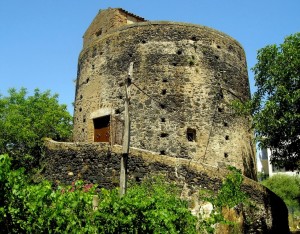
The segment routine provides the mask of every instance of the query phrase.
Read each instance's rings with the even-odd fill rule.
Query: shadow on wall
[[[246,177],[251,178],[256,181],[257,181],[257,177],[256,170],[252,170],[250,169],[256,168],[255,161],[254,163],[252,155],[256,155],[255,154],[252,146],[251,149],[252,153],[247,155],[244,151],[242,154],[243,161],[243,165],[244,169],[245,169],[244,174]]]

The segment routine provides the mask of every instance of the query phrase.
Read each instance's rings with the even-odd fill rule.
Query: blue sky
[[[60,102],[68,105],[69,112],[73,112],[72,104],[75,92],[75,83],[73,82],[76,78],[78,56],[82,48],[82,36],[89,25],[99,10],[111,7],[119,7],[149,20],[163,20],[193,23],[208,26],[223,32],[231,36],[241,43],[246,52],[251,90],[254,90],[253,74],[250,70],[256,62],[256,56],[257,50],[269,44],[278,44],[283,42],[284,37],[300,31],[300,0],[294,0],[203,0],[26,0],[0,0],[0,93],[5,95],[8,88],[15,88],[26,87],[31,94],[36,87],[43,91],[49,89],[54,93],[58,93]]]

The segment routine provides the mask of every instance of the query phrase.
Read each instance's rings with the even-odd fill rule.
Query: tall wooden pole
[[[127,163],[129,151],[130,139],[130,121],[129,110],[130,92],[130,88],[132,80],[133,64],[133,62],[131,62],[129,68],[128,75],[125,81],[125,114],[124,118],[125,122],[123,139],[122,156],[121,160],[120,181],[120,196],[122,196],[126,193],[127,185]]]

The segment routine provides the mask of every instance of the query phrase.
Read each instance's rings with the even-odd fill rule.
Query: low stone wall
[[[43,168],[43,176],[50,181],[69,184],[76,180],[80,179],[90,183],[97,183],[100,187],[113,188],[119,185],[119,178],[121,151],[121,146],[116,145],[112,146],[104,143],[61,143],[46,139],[45,143],[44,156],[41,162]],[[130,148],[130,154],[128,160],[128,179],[139,181],[145,177],[154,174],[164,174],[169,180],[174,181],[183,188],[183,194],[191,198],[200,188],[204,188],[215,191],[219,189],[228,172],[225,168],[215,168],[208,165],[201,164],[187,159],[171,157],[164,155],[159,155],[151,152],[133,148]],[[242,225],[245,233],[289,233],[287,208],[281,199],[269,190],[256,182],[245,177],[242,188],[249,196],[251,200],[255,205],[251,208],[236,210],[242,218]]]

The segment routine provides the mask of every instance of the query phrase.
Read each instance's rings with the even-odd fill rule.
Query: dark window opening
[[[225,152],[224,155],[225,158],[228,158],[229,154],[228,156],[228,153]]]
[[[166,83],[167,81],[168,83],[168,79],[167,78],[163,78],[162,82]]]
[[[146,43],[146,40],[143,40],[141,41],[143,45],[144,44]]]
[[[89,78],[87,78],[86,81],[87,84],[89,82]]]
[[[188,128],[187,131],[186,136],[188,140],[189,141],[193,142],[196,141],[196,130],[191,128]]]
[[[85,123],[86,122],[86,118],[83,118],[83,122]]]
[[[161,118],[161,122],[166,122],[166,119],[165,118]]]
[[[217,48],[220,49],[222,47],[219,45],[217,45]]]
[[[223,108],[219,107],[218,108],[218,112],[223,112],[225,110]]]
[[[183,54],[182,53],[182,50],[178,50],[177,53],[179,55]]]
[[[80,99],[84,98],[83,97],[83,95],[80,95]]]
[[[84,132],[84,129],[82,129],[82,132]]]
[[[177,63],[175,62],[174,61],[173,66],[177,66]]]
[[[167,90],[165,89],[162,90],[162,95],[165,95],[167,92]]]
[[[219,57],[220,56],[215,56],[215,60],[216,58],[218,61]]]
[[[165,150],[161,150],[160,153],[160,155],[166,155],[166,154]]]
[[[93,118],[94,128],[94,142],[109,142],[110,140],[110,115],[109,115],[102,117],[94,119]]]
[[[227,122],[223,122],[223,125],[226,127],[228,127],[228,123]]]
[[[229,136],[227,134],[225,137],[225,140],[229,140]]]
[[[95,65],[92,65],[92,69],[96,68],[95,67]]]
[[[82,110],[81,106],[79,109],[79,112],[83,111]]]
[[[161,136],[163,138],[168,137],[170,135],[166,133],[161,133],[160,137]]]

